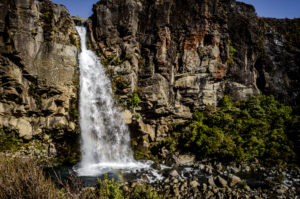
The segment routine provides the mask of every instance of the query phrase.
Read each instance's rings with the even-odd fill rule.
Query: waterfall
[[[96,54],[90,50],[87,49],[86,42],[86,27],[76,27],[81,39],[81,52],[79,56],[80,72],[80,115],[81,137],[81,148],[82,158],[77,171],[79,175],[96,175],[102,172],[104,168],[121,168],[136,167],[140,164],[134,160],[130,146],[130,134],[120,110],[115,104],[112,95],[111,83],[109,79],[105,74],[105,70]]]

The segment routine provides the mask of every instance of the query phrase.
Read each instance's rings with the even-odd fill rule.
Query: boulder
[[[193,188],[196,188],[201,185],[196,181],[192,181],[188,184]]]
[[[20,118],[16,120],[16,126],[15,126],[18,131],[20,137],[25,138],[23,139],[30,140],[32,137],[32,127],[30,123],[26,120],[22,118]]]
[[[227,187],[227,183],[228,185],[227,181],[220,176],[217,176],[215,180],[216,184],[219,186],[225,188],[223,187]]]
[[[180,166],[186,166],[193,165],[193,164],[195,160],[195,156],[193,155],[179,155],[177,159],[176,165],[177,164]]]
[[[216,186],[214,180],[214,178],[213,177],[209,177],[207,181],[209,186],[213,187]]]
[[[240,182],[241,184],[241,180],[238,176],[232,175],[231,174],[228,178],[229,184],[230,187],[234,187],[234,186],[239,184]]]
[[[129,110],[125,110],[124,112],[123,110],[123,116],[126,124],[131,124],[132,122],[132,115],[130,111]]]
[[[179,175],[177,171],[177,170],[174,169],[170,171],[169,174],[170,176],[174,177],[178,177]]]

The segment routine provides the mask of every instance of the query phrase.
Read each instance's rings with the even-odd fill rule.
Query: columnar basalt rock
[[[65,7],[61,5],[57,5],[48,0],[5,0],[0,2],[0,115],[0,128],[5,129],[1,137],[9,136],[9,130],[13,130],[17,132],[17,136],[30,143],[34,139],[39,140],[42,146],[46,156],[51,157],[62,154],[66,157],[75,151],[73,147],[74,141],[69,144],[67,138],[76,139],[77,134],[79,134],[77,105],[78,101],[78,64],[77,57],[80,41],[79,37],[75,29],[74,23]]]
[[[194,111],[209,106],[216,106],[221,98],[225,95],[230,95],[235,100],[242,100],[261,93],[272,94],[278,99],[286,103],[295,104],[299,97],[299,90],[296,89],[299,84],[299,53],[299,44],[291,43],[291,38],[282,30],[288,30],[288,25],[281,26],[280,24],[293,24],[294,28],[289,28],[290,32],[296,32],[299,25],[299,20],[271,20],[257,17],[253,6],[231,0],[198,1],[194,0],[153,0],[149,1],[139,0],[103,0],[95,4],[93,9],[94,13],[90,18],[91,39],[93,47],[101,57],[113,82],[119,102],[126,107],[130,107],[130,98],[132,93],[137,92],[142,100],[140,107],[133,109],[140,118],[133,118],[133,129],[150,129],[155,132],[155,140],[159,140],[165,136],[169,125],[172,123],[189,119]],[[142,134],[147,135],[145,131],[139,130]]]

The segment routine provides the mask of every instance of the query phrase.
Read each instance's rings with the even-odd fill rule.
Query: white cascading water
[[[86,27],[76,27],[81,39],[81,52],[79,56],[80,68],[80,114],[81,136],[82,137],[81,148],[82,157],[77,173],[81,176],[93,176],[101,174],[108,171],[110,169],[125,169],[130,168],[145,167],[145,165],[137,162],[134,160],[130,146],[130,134],[120,110],[115,105],[112,95],[111,83],[109,79],[105,74],[105,70],[96,54],[86,47]]]

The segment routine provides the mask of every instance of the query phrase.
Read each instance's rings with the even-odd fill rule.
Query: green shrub
[[[128,54],[125,55],[125,60],[131,61],[132,59],[132,55]]]
[[[233,57],[234,55],[237,51],[232,45],[232,41],[230,40],[228,40],[229,50],[229,57],[227,63],[230,65],[228,66],[233,66],[234,65],[234,61]]]
[[[69,114],[72,119],[73,120],[77,119],[79,117],[79,113],[77,109],[70,109]]]
[[[287,162],[295,162],[296,153],[299,155],[299,143],[300,138],[299,125],[299,116],[293,116],[291,107],[285,106],[276,101],[272,95],[271,97],[261,95],[251,98],[247,101],[233,103],[229,97],[225,96],[218,107],[215,112],[195,112],[191,121],[185,123],[174,125],[171,129],[169,136],[165,141],[164,145],[174,152],[176,150],[195,153],[200,158],[205,158],[210,157],[224,160],[247,161],[256,158],[268,164]]]
[[[247,181],[242,181],[238,184],[239,188],[244,189],[246,189],[247,185],[248,186],[246,182]]]
[[[162,198],[158,193],[151,188],[146,186],[146,185],[142,184],[144,185],[140,185],[133,188],[135,189],[133,189],[131,194],[130,195],[130,199],[158,199]]]
[[[96,191],[98,191],[99,198],[104,199],[124,199],[123,193],[121,189],[120,191],[119,183],[114,181],[114,179],[109,180],[107,176],[106,174],[103,180],[98,179],[98,185],[96,185],[100,188]]]
[[[141,102],[141,98],[140,100],[139,96],[137,92],[134,92],[132,97],[129,102],[129,105],[132,107],[137,107]]]
[[[121,60],[119,55],[118,57],[117,57],[114,59],[112,64],[115,65],[120,65],[122,61]]]
[[[120,91],[128,87],[128,83],[126,79],[122,76],[117,76],[119,77],[116,77],[113,83],[113,87],[117,89],[119,91]]]
[[[17,132],[13,130],[8,130],[10,129],[0,127],[0,151],[17,151],[23,144],[23,139],[19,138]]]

